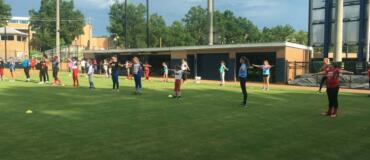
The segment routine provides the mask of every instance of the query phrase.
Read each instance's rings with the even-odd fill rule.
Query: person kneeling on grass
[[[173,98],[175,98],[180,99],[181,97],[181,86],[183,79],[183,75],[185,72],[186,71],[182,70],[180,66],[176,66],[175,68],[176,68],[175,70],[171,69],[171,71],[173,71],[175,75],[175,85]]]
[[[350,72],[340,69],[339,65],[338,63],[334,63],[333,65],[329,67],[327,71],[320,72],[319,74],[326,74],[327,80],[326,79],[327,90],[328,102],[329,100],[328,110],[325,112],[321,113],[321,115],[325,116],[329,116],[332,118],[336,118],[339,105],[338,102],[338,97],[340,85],[340,74],[343,73],[352,74],[354,73]]]
[[[88,67],[87,72],[89,83],[89,89],[91,90],[95,89],[95,88],[93,80],[94,72],[94,66],[92,64],[92,60],[89,60],[87,64]]]

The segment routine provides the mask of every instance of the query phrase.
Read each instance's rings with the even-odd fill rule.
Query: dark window
[[[6,40],[13,41],[14,40],[14,36],[8,36],[8,39]]]
[[[22,37],[21,36],[17,36],[17,41],[22,41]]]
[[[27,37],[22,37],[22,41],[27,41]]]

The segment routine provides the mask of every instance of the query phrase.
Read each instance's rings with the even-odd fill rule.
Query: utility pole
[[[147,19],[146,18],[147,22],[147,48],[151,47],[150,46],[150,37],[149,22],[149,0],[146,0],[147,15],[146,17]]]
[[[5,62],[7,62],[7,42],[8,38],[7,31],[8,20],[4,21],[6,22],[4,27],[5,41]]]
[[[213,45],[213,0],[208,0],[208,19],[209,31],[209,35],[208,39],[209,45]]]
[[[58,58],[62,58],[60,56],[60,8],[59,10],[60,4],[60,0],[56,0],[56,56],[58,56]]]
[[[125,40],[125,49],[129,48],[128,47],[128,17],[127,6],[128,0],[125,0],[125,36],[124,34],[125,38],[124,36]]]
[[[335,26],[336,32],[335,47],[334,58],[335,62],[342,62],[343,43],[343,11],[344,5],[343,7],[344,1],[342,0],[337,0],[336,13],[336,21]]]
[[[368,17],[367,32],[367,45],[366,60],[368,62],[370,62],[370,9],[369,5],[367,9],[368,11]]]

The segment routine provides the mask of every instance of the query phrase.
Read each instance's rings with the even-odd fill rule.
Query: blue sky
[[[258,26],[261,28],[265,26],[273,26],[281,24],[289,24],[298,30],[307,30],[308,16],[308,0],[215,0],[215,9],[220,10],[224,10],[228,9],[233,11],[236,15],[246,17],[254,22]],[[109,22],[108,16],[109,6],[114,0],[74,0],[75,2],[76,8],[82,11],[86,18],[91,16],[91,20],[94,26],[94,35],[97,36],[107,35],[108,34],[106,29]],[[151,5],[150,9],[152,13],[156,12],[163,16],[168,24],[170,24],[175,20],[179,20],[184,17],[184,16],[191,6],[201,5],[206,8],[207,0],[150,0]],[[12,6],[12,12],[13,16],[28,16],[28,11],[31,9],[38,9],[40,4],[40,0],[6,0],[4,1]],[[145,0],[129,0],[129,2],[136,3],[145,3]]]

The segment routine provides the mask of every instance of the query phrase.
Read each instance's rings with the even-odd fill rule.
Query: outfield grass
[[[370,100],[366,95],[345,93],[340,95],[340,106],[339,117],[335,120],[320,116],[319,113],[325,110],[327,102],[325,94],[318,94],[311,91],[302,91],[283,89],[273,89],[269,92],[263,92],[257,87],[248,88],[250,94],[249,103],[250,108],[246,110],[240,107],[241,94],[238,86],[230,86],[220,87],[216,84],[199,84],[186,83],[183,92],[184,100],[178,101],[167,97],[172,91],[173,83],[164,84],[159,82],[144,82],[143,96],[136,96],[132,94],[134,90],[132,81],[121,80],[121,93],[111,93],[111,80],[103,78],[95,78],[95,82],[98,89],[92,92],[88,91],[86,78],[80,78],[82,86],[78,88],[45,86],[34,83],[16,82],[0,82],[0,160],[144,160],[148,159],[159,160],[219,160],[290,159],[335,160],[339,159],[364,160],[370,158]],[[62,81],[71,83],[70,77],[64,75]],[[34,114],[25,114],[26,109],[32,109]]]

